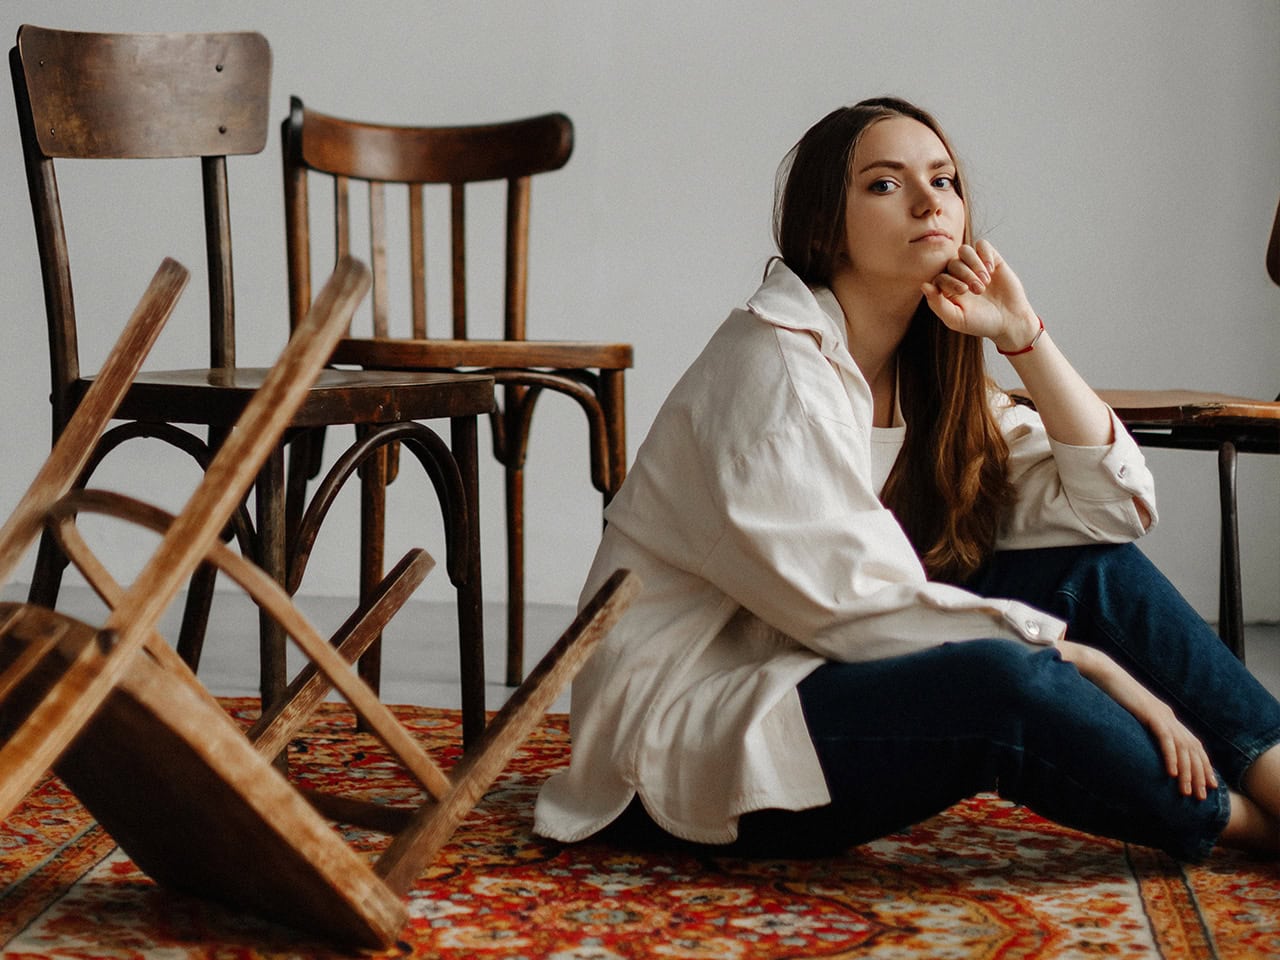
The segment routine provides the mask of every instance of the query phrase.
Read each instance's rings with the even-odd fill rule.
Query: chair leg
[[[383,626],[406,602],[434,565],[434,560],[420,548],[408,552],[387,575],[372,594],[368,603],[361,604],[328,641],[348,663],[356,663],[371,641],[381,634]],[[269,711],[264,711],[247,734],[263,754],[272,755],[284,749],[334,686],[313,660],[306,664],[293,679],[283,698]]]
[[[1243,617],[1236,486],[1236,468],[1237,452],[1234,442],[1224,441],[1219,448],[1219,483],[1221,516],[1220,537],[1219,634],[1228,647],[1242,662],[1245,658]]]
[[[467,565],[465,582],[458,586],[457,610],[460,648],[462,714],[464,748],[469,749],[477,743],[485,728],[485,691],[483,605],[480,542],[477,428],[475,415],[451,418],[451,450],[459,471],[466,500],[467,528]]]
[[[384,558],[386,483],[386,448],[380,448],[365,462],[359,472],[361,480],[360,565],[360,605],[368,603],[381,582]],[[380,632],[372,641],[359,661],[358,673],[375,694],[380,692],[381,638]]]
[[[55,609],[63,574],[68,562],[47,530],[41,536],[33,576],[28,595],[28,603],[51,609]]]
[[[213,596],[217,573],[216,568],[207,564],[202,564],[193,575],[188,588],[183,617],[177,643],[177,652],[193,674],[198,672]]]
[[[324,437],[324,427],[303,431],[290,438],[287,444],[287,457],[285,505],[286,548],[288,555],[292,556],[295,549],[295,539],[305,505],[308,482],[316,477],[319,471],[319,455]]]
[[[281,443],[270,453],[258,476],[255,491],[259,566],[278,583],[285,584],[287,575],[284,506],[284,449]],[[283,693],[287,684],[286,651],[286,636],[277,621],[263,610],[259,612],[260,642],[260,688],[263,710],[268,709]]]
[[[202,564],[197,568],[190,581],[176,648],[179,655],[193,674],[197,672],[202,653],[217,577],[217,569],[209,564]],[[209,460],[227,439],[228,428],[210,426],[207,435],[207,445],[208,457],[204,459],[196,458],[206,470]]]
[[[392,889],[402,896],[455,831],[465,816],[472,810],[561,691],[568,684],[639,591],[639,578],[621,569],[611,577],[498,712],[480,744],[465,755],[449,774],[453,787],[435,804],[423,804],[414,814],[410,825],[395,837],[376,862],[375,869]]]
[[[522,682],[525,617],[524,463],[527,440],[527,414],[525,393],[518,387],[507,385],[505,389],[504,418],[500,458],[506,467],[507,557],[508,588],[506,685],[514,688]],[[626,469],[625,388],[624,370],[601,370],[596,383],[596,398],[604,420],[604,468],[601,475],[593,468],[593,481],[602,494],[603,506],[607,507],[625,479]]]
[[[624,370],[606,370],[601,372],[598,393],[605,420],[608,454],[608,487],[603,491],[606,507],[625,479],[627,451],[626,445],[625,392]]]
[[[505,468],[508,597],[507,601],[507,629],[506,686],[517,687],[523,679],[524,595],[524,472],[522,464]]]

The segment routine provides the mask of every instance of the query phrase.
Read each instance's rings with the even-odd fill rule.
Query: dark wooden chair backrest
[[[1280,285],[1280,202],[1278,202],[1277,208],[1270,235],[1266,257],[1266,265],[1269,276],[1275,284]],[[1280,394],[1277,394],[1276,400],[1280,403]]]
[[[26,25],[20,27],[10,60],[27,175],[35,221],[50,336],[55,432],[69,417],[67,389],[80,375],[71,271],[54,163],[55,159],[114,159],[197,158],[201,159],[210,298],[210,363],[217,368],[235,365],[234,308],[226,156],[259,153],[265,146],[269,128],[271,56],[266,39],[257,33],[154,34],[105,34],[55,30]]]
[[[452,326],[449,337],[467,339],[465,191],[468,182],[507,181],[505,243],[504,338],[525,340],[530,180],[534,174],[560,169],[568,160],[573,148],[573,126],[566,115],[554,113],[504,123],[442,127],[409,127],[352,122],[306,109],[296,96],[283,126],[287,233],[291,275],[291,318],[304,317],[310,301],[310,235],[307,174],[310,170],[334,178],[335,256],[351,254],[350,181],[367,182],[371,252],[369,258],[374,277],[372,301],[374,337],[389,337],[385,185],[407,184],[408,206],[408,249],[412,327],[405,334],[420,339],[428,337],[424,186],[447,185],[449,197]]]
[[[1275,284],[1280,285],[1280,203],[1278,203],[1276,213],[1271,232],[1266,257],[1266,264],[1269,275]]]

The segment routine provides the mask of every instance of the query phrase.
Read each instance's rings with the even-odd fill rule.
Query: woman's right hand
[[[975,245],[961,244],[956,255],[933,280],[922,285],[922,291],[930,308],[946,326],[961,333],[992,339],[1000,349],[1007,351],[1022,349],[1035,335],[1041,323],[1028,301],[1021,282],[995,248],[987,240],[979,240]]]
[[[1082,675],[1091,681],[1137,718],[1152,735],[1160,748],[1169,775],[1178,780],[1182,795],[1206,799],[1208,788],[1216,788],[1218,784],[1211,762],[1200,741],[1177,717],[1173,710],[1103,652],[1065,639],[1058,640],[1058,647],[1064,661],[1074,664]]]

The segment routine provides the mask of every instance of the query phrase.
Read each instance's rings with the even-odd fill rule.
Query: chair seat
[[[162,665],[145,652],[135,655],[127,673],[56,761],[55,771],[130,857],[153,879],[165,886],[256,913],[344,943],[376,947],[391,942],[407,917],[403,903],[375,874],[367,860],[352,850],[251,743],[190,673]],[[59,637],[7,703],[8,713],[21,718],[65,670],[67,664],[87,654],[102,659],[98,630],[55,612],[28,605],[0,604],[0,619],[22,611],[17,633],[1,641],[14,653],[34,638]]]
[[[486,414],[494,408],[493,378],[477,374],[411,374],[388,371],[348,371],[325,369],[291,421],[289,427],[309,427],[348,423],[381,423]],[[166,370],[140,373],[119,408],[119,418],[149,422],[231,425],[268,374],[269,368]],[[92,379],[84,378],[76,384],[78,395],[83,395]]]
[[[1209,425],[1231,421],[1271,420],[1280,425],[1280,402],[1215,393],[1184,390],[1099,390],[1099,394],[1126,424],[1156,426]]]
[[[340,341],[332,362],[351,364],[373,369],[475,368],[624,369],[632,367],[633,351],[630,344],[572,341],[524,340],[470,340],[377,338],[347,338]]]

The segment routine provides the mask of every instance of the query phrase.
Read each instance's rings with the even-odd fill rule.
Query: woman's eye
[[[937,177],[933,180],[933,185],[939,189],[954,189],[954,177],[945,175]]]
[[[880,179],[871,183],[869,188],[872,193],[885,194],[892,192],[896,186],[892,180],[886,179]]]

